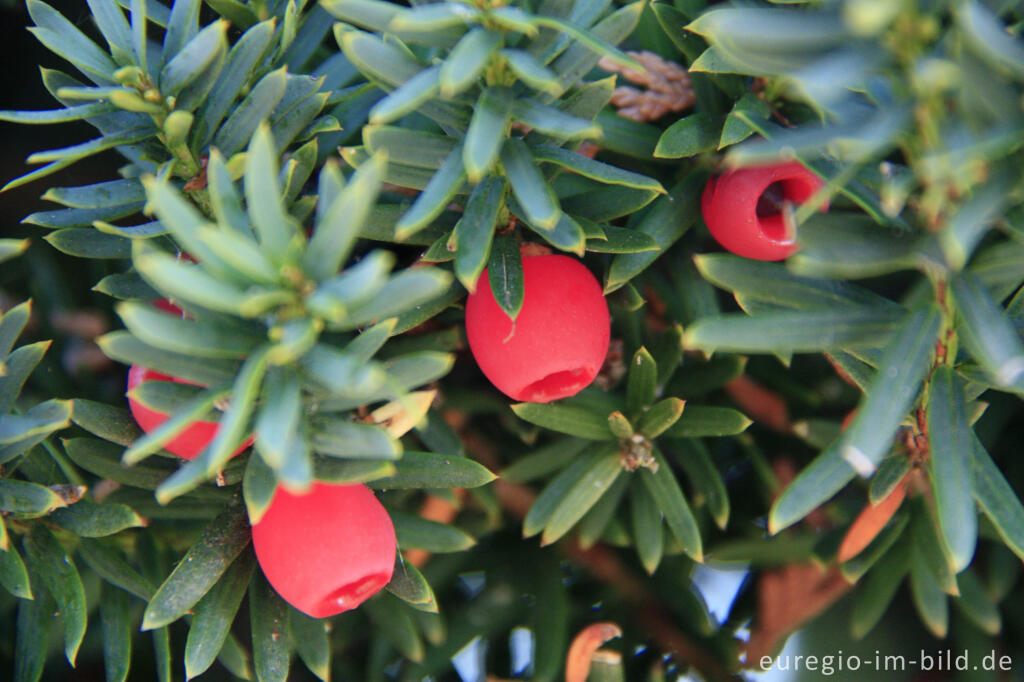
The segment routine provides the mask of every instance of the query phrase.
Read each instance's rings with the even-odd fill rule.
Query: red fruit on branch
[[[793,254],[798,248],[791,220],[786,215],[787,206],[794,207],[806,201],[823,186],[823,181],[800,163],[792,162],[767,166],[754,166],[735,169],[709,179],[702,196],[702,211],[705,223],[713,236],[727,250],[743,257],[760,260],[782,260]],[[827,203],[820,210],[827,210]]]
[[[164,449],[186,460],[195,459],[214,438],[219,428],[216,422],[196,421],[164,445]],[[130,410],[136,422],[144,432],[149,433],[160,426],[170,418],[169,414],[155,410],[144,405],[129,395],[128,400]],[[138,365],[132,365],[129,371],[127,385],[127,393],[146,381],[168,381],[191,385],[199,384],[155,371]],[[252,444],[253,440],[249,438],[234,454],[239,454]]]
[[[253,545],[261,570],[279,595],[292,606],[314,618],[324,618],[355,608],[385,586],[391,579],[397,551],[396,536],[390,516],[371,490],[362,484],[348,485],[316,482],[306,494],[295,494],[279,486],[265,514],[252,528]]]
[[[217,422],[196,421],[170,441],[164,445],[164,449],[186,460],[195,459],[214,438],[218,430]],[[129,396],[128,401],[130,410],[137,423],[144,432],[148,433],[156,429],[169,419],[170,415],[150,408]],[[192,385],[198,384],[165,374],[134,364],[129,371],[126,392],[130,393],[134,388],[147,381],[168,381]],[[153,302],[154,307],[171,314],[184,317],[185,313],[168,299],[160,299]],[[234,454],[236,455],[254,443],[251,437]]]
[[[481,370],[498,389],[516,401],[547,402],[574,395],[591,383],[601,368],[607,353],[610,336],[609,312],[600,283],[582,263],[564,255],[544,255],[523,258],[524,299],[522,309],[513,322],[499,306],[491,290],[488,271],[484,270],[466,304],[466,328],[470,348]]]

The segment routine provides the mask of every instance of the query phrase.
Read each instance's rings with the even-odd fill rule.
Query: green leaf
[[[479,78],[503,42],[499,33],[476,27],[467,32],[452,49],[447,58],[441,66],[439,74],[439,89],[442,96],[449,99],[470,88]]]
[[[760,123],[768,119],[770,112],[768,102],[751,93],[745,93],[735,104],[725,120],[718,146],[719,150],[737,143],[755,133],[755,129],[751,124],[755,122]]]
[[[910,580],[911,594],[916,608],[922,620],[931,633],[938,638],[944,638],[947,632],[948,624],[948,602],[946,596],[928,567],[925,559],[915,547],[910,560]]]
[[[293,608],[288,613],[290,637],[299,655],[309,670],[324,682],[328,682],[330,678],[331,661],[330,622],[323,619],[312,618]]]
[[[613,436],[609,428],[606,417],[584,408],[566,405],[533,403],[520,403],[510,406],[514,413],[522,419],[538,426],[569,435],[592,440],[612,440]]]
[[[131,397],[150,409],[172,416],[157,427],[136,440],[123,454],[121,459],[125,465],[134,465],[151,455],[156,453],[168,443],[193,425],[197,420],[208,421],[219,419],[219,413],[211,412],[217,402],[228,397],[230,393],[224,388],[193,391],[181,384],[168,382],[147,381],[141,384],[130,392]],[[160,398],[172,397],[174,407],[162,405]],[[173,400],[181,396],[184,400]]]
[[[261,682],[283,682],[287,681],[290,665],[290,656],[293,646],[288,628],[288,611],[285,603],[272,588],[261,573],[256,573],[252,578],[249,594],[249,603],[253,648],[253,662],[257,680]]]
[[[547,67],[531,53],[523,50],[511,48],[501,49],[501,54],[510,71],[521,81],[531,88],[540,91],[553,95],[558,95],[562,89],[556,73]]]
[[[57,510],[50,514],[49,520],[81,537],[102,537],[115,534],[125,529],[146,526],[145,520],[127,505],[112,503],[98,504],[87,499],[83,499],[66,508]]]
[[[184,661],[186,679],[191,679],[205,672],[212,664],[223,647],[244,595],[249,585],[256,564],[252,551],[246,551],[237,558],[215,584],[195,606],[195,614],[191,622],[185,647]]]
[[[904,543],[898,543],[881,559],[857,590],[850,622],[851,634],[855,639],[859,639],[868,633],[882,617],[895,596],[909,568],[910,545]]]
[[[235,108],[227,119],[219,128],[213,140],[213,144],[226,158],[230,158],[254,140],[253,136],[262,121],[266,120],[282,100],[287,86],[287,75],[284,67],[267,73],[249,92],[243,101]],[[276,166],[276,157],[273,162]]]
[[[266,53],[270,45],[274,31],[273,22],[268,20],[252,26],[235,42],[227,56],[226,62],[208,96],[198,113],[194,131],[203,146],[207,145],[212,139],[232,104],[244,87],[248,84],[259,61]],[[234,18],[228,19],[237,25],[243,25]]]
[[[338,418],[313,420],[310,441],[313,448],[318,453],[344,458],[398,459],[403,451],[399,442],[388,434],[386,430],[374,425],[357,423]]]
[[[24,599],[19,601],[16,623],[16,639],[14,651],[14,671],[13,682],[38,682],[42,675],[47,656],[47,647],[40,646],[40,642],[48,640],[54,611],[57,607],[52,597],[44,590],[40,590],[34,600]]]
[[[397,223],[395,229],[397,238],[404,239],[424,228],[444,210],[465,182],[466,177],[461,146],[456,146],[448,155],[442,165],[432,177],[410,208]]]
[[[273,470],[265,463],[261,457],[250,457],[248,461],[243,479],[243,496],[251,524],[258,523],[269,506],[277,488],[277,477]]]
[[[1001,71],[1009,72],[1017,81],[1024,79],[1024,50],[1015,36],[1000,20],[995,12],[978,2],[968,2],[958,6],[954,14],[958,28],[972,51],[987,62]]]
[[[628,488],[632,477],[620,476],[602,496],[590,509],[577,525],[577,535],[581,548],[588,549],[594,545],[604,535],[612,520],[623,496]]]
[[[368,126],[363,127],[362,134],[366,149],[371,152],[384,151],[389,161],[419,168],[438,169],[456,144],[454,140],[448,136],[395,126]]]
[[[870,481],[869,498],[872,504],[876,505],[888,496],[903,479],[913,466],[912,459],[902,452],[883,459],[876,472]]]
[[[161,73],[159,82],[160,92],[165,96],[176,96],[187,86],[201,76],[209,76],[216,77],[216,73],[208,73],[212,65],[227,52],[227,42],[226,37],[228,22],[221,20],[208,25],[186,44],[180,52],[169,52],[173,57],[164,67]]]
[[[127,679],[131,658],[131,637],[133,632],[130,600],[123,591],[116,589],[105,589],[99,606],[101,626],[103,635],[103,653],[106,682],[123,682]]]
[[[927,423],[931,455],[928,462],[936,513],[944,548],[948,552],[953,573],[958,573],[968,566],[974,554],[977,537],[977,518],[975,510],[971,464],[972,446],[962,387],[953,369],[947,366],[939,366],[932,372],[928,397]]]
[[[105,581],[130,593],[145,601],[149,601],[155,592],[155,586],[135,569],[126,562],[119,552],[96,540],[85,540],[78,546],[78,554],[93,571]]]
[[[517,99],[512,104],[511,114],[516,119],[534,131],[554,138],[560,142],[590,138],[595,138],[601,136],[601,127],[596,122],[567,113],[563,110],[543,104],[531,99]]]
[[[960,593],[959,597],[954,598],[953,603],[961,612],[985,633],[993,636],[998,635],[1002,628],[1001,616],[997,606],[976,574],[972,570],[968,569],[957,575],[957,582]]]
[[[16,240],[18,239],[0,239],[0,263],[7,261],[20,255],[28,249],[30,242],[28,239]]]
[[[639,253],[647,251],[659,251],[660,249],[656,241],[648,235],[636,230],[607,225],[603,229],[606,239],[588,239],[586,246],[586,251],[601,253],[624,254]]]
[[[517,216],[525,222],[527,226],[549,243],[559,249],[572,252],[582,257],[586,244],[585,233],[582,226],[565,213],[560,211],[557,223],[553,229],[541,229],[529,222],[527,217],[517,212]]]
[[[9,545],[7,549],[0,552],[0,583],[12,596],[25,600],[30,600],[34,598],[29,579],[23,560],[14,545]]]
[[[281,198],[282,193],[278,179],[278,156],[269,127],[261,123],[257,128],[249,144],[245,172],[245,197],[256,234],[263,248],[276,260],[280,261],[298,234],[298,227],[287,214]]]
[[[511,186],[512,192],[524,212],[524,216],[531,225],[543,230],[551,230],[555,228],[562,214],[553,191],[536,166],[532,156],[525,143],[518,139],[510,138],[504,142],[501,154],[501,161]]]
[[[787,262],[789,269],[798,275],[831,277],[851,279],[876,276],[914,267],[921,256],[915,249],[915,235],[909,231],[880,230],[874,219],[861,213],[831,211],[826,214],[816,213],[800,225],[797,236],[802,249]]]
[[[262,460],[280,474],[289,455],[291,441],[295,438],[302,418],[302,404],[301,385],[297,377],[290,373],[276,372],[269,376],[263,391],[264,401],[260,408],[255,424],[256,438],[256,446]]]
[[[125,364],[139,364],[156,371],[174,376],[201,385],[215,385],[232,380],[239,369],[239,363],[232,361],[204,359],[158,350],[143,343],[125,331],[118,331],[103,336],[96,340],[103,351],[112,359]]]
[[[592,458],[582,454],[577,456],[553,479],[549,483],[537,497],[523,521],[523,537],[530,537],[541,532],[548,523],[552,515],[570,489],[592,464]]]
[[[193,545],[150,600],[143,617],[142,630],[149,630],[169,624],[188,612],[215,584],[250,541],[249,523],[243,507],[231,507],[223,512],[207,526],[199,540]]]
[[[97,102],[67,107],[62,109],[30,111],[20,111],[0,110],[0,121],[24,124],[46,124],[71,122],[110,112],[113,108],[108,102]]]
[[[503,178],[490,177],[476,185],[467,202],[463,216],[456,225],[452,238],[456,248],[455,273],[459,280],[471,293],[475,291],[477,282],[487,262],[498,217],[505,197],[506,185]]]
[[[549,145],[539,145],[530,150],[537,161],[549,162],[577,174],[604,184],[616,185],[655,192],[662,194],[666,193],[664,187],[657,181],[641,174],[621,169],[615,166],[591,159],[581,154]]]
[[[842,455],[859,474],[870,473],[888,451],[901,421],[911,408],[930,366],[935,343],[940,327],[942,314],[936,305],[928,304],[917,308],[910,313],[886,348],[875,376],[872,380],[853,420],[842,436]]]
[[[659,452],[654,450],[653,454],[657,463],[657,472],[647,468],[640,469],[641,479],[657,506],[662,512],[668,526],[682,546],[684,552],[696,561],[703,562],[703,552],[699,528],[676,478],[669,464]]]
[[[29,0],[26,4],[30,15],[36,26],[28,29],[46,47],[71,63],[83,73],[91,78],[98,77],[100,82],[109,82],[117,66],[105,52],[57,11],[39,0]]]
[[[70,664],[74,667],[77,654],[85,634],[87,622],[87,607],[85,593],[79,573],[71,558],[49,530],[37,525],[24,537],[24,548],[32,574],[39,577],[57,604],[62,614],[65,626],[65,655]]]
[[[413,488],[474,488],[488,483],[496,478],[491,472],[473,460],[424,452],[407,452],[396,463],[396,473],[392,476],[375,480],[370,483],[370,487],[383,490]]]
[[[642,409],[651,405],[655,400],[657,393],[657,366],[652,356],[645,348],[641,347],[635,353],[629,366],[627,388],[627,409],[630,414],[638,413]]]
[[[517,459],[509,466],[501,472],[500,477],[505,480],[517,483],[523,483],[538,479],[561,469],[570,462],[583,450],[590,444],[586,440],[575,438],[563,438],[553,442]]]
[[[586,42],[578,29],[570,34],[578,40],[553,62],[552,67],[558,74],[562,92],[575,85],[588,72],[595,67],[602,56],[612,56],[619,51],[610,52],[611,45],[619,43],[631,34],[639,21],[644,5],[640,2],[635,2],[618,9],[589,29]],[[569,25],[559,20],[545,24],[562,31],[566,31]],[[637,69],[637,65],[628,60],[628,68]]]
[[[230,406],[219,423],[219,427],[213,439],[197,458],[183,466],[161,483],[156,492],[157,502],[164,504],[178,496],[193,489],[205,478],[213,475],[224,468],[230,458],[246,438],[249,423],[267,366],[267,355],[265,346],[246,359],[235,380],[232,390]]]
[[[137,465],[129,468],[122,465],[121,458],[123,449],[113,444],[89,438],[77,438],[62,441],[69,457],[78,466],[102,478],[108,478],[132,486],[147,489],[156,489],[173,468],[154,466],[149,467]]]
[[[339,460],[334,458],[315,456],[313,460],[314,470],[314,478],[318,481],[349,484],[356,483],[365,483],[394,475],[396,471],[395,465],[391,461],[359,460]]]
[[[730,502],[722,475],[712,460],[709,452],[699,440],[693,439],[669,441],[665,446],[667,451],[686,473],[696,493],[694,498],[695,504],[698,504],[698,498],[702,498],[718,527],[725,530],[730,514]]]
[[[378,125],[392,122],[423,108],[425,104],[436,97],[440,90],[440,74],[443,67],[439,66],[434,66],[423,70],[411,77],[369,110],[369,120],[372,125]]]
[[[390,278],[375,295],[351,307],[342,326],[347,329],[368,325],[405,312],[442,294],[451,286],[452,277],[448,272],[434,268],[409,268]]]
[[[986,370],[998,386],[1007,388],[1024,395],[1024,344],[1013,325],[997,304],[990,298],[977,278],[969,273],[961,273],[951,280],[951,289],[960,318],[959,332],[965,346]]]
[[[906,503],[913,513],[911,521],[909,537],[912,541],[915,553],[921,556],[926,567],[943,591],[951,595],[958,595],[956,580],[947,556],[942,546],[942,541],[932,512],[928,504],[918,498]]]
[[[180,315],[168,314],[147,303],[125,302],[117,305],[116,310],[128,329],[140,340],[156,348],[192,356],[215,358],[244,358],[258,344],[258,338],[238,334],[238,328],[217,325],[214,321],[184,320]]]
[[[722,119],[706,112],[696,112],[680,119],[667,128],[662,134],[652,156],[658,158],[686,158],[715,150],[722,135]]]
[[[287,302],[291,295],[281,290],[271,290],[252,288],[244,290],[208,273],[201,265],[187,265],[170,256],[136,242],[134,258],[135,267],[146,280],[165,296],[195,304],[213,310],[241,316],[255,316],[276,304]]]
[[[388,640],[403,656],[415,662],[423,661],[424,653],[424,645],[405,607],[394,598],[384,594],[368,601],[361,607],[367,614],[382,636]]]
[[[979,506],[992,523],[1007,547],[1024,560],[1024,508],[1016,493],[987,452],[982,444],[972,432],[970,436],[972,443],[972,464],[974,483],[974,494]]]
[[[127,258],[131,252],[131,241],[117,235],[107,234],[91,228],[71,228],[58,230],[43,238],[58,250],[69,255],[85,258],[108,259],[118,259]]]
[[[490,173],[497,163],[502,144],[508,136],[511,111],[514,101],[511,89],[504,87],[487,87],[477,100],[466,136],[463,141],[462,152],[463,165],[468,179],[471,183],[477,183]]]
[[[783,310],[752,315],[728,313],[700,320],[688,329],[684,337],[686,348],[703,350],[707,352],[814,352],[840,348],[877,347],[880,341],[890,336],[903,316],[899,310],[858,307],[846,307],[827,310],[791,311]]]
[[[198,32],[199,14],[202,4],[199,0],[187,0],[183,2],[175,3],[171,10],[164,39],[163,49],[165,62],[177,55]]]
[[[662,558],[664,550],[664,536],[661,511],[656,505],[652,496],[648,494],[643,487],[633,486],[630,490],[631,516],[633,537],[641,562],[648,574],[654,574]]]
[[[438,605],[433,591],[426,579],[415,566],[399,557],[396,563],[392,577],[385,589],[409,605],[418,610],[430,613],[438,613]]]
[[[699,170],[687,176],[669,190],[668,195],[655,201],[637,225],[635,229],[652,237],[658,245],[658,251],[619,255],[614,258],[607,274],[604,290],[606,294],[616,290],[645,269],[664,251],[683,235],[693,224],[699,212],[699,203],[698,198],[707,176]]]
[[[841,454],[840,446],[842,438],[818,455],[812,463],[805,467],[793,481],[782,492],[774,503],[769,514],[768,529],[773,535],[802,519],[821,504],[833,496],[855,477],[856,473],[850,464]]]
[[[67,506],[67,502],[59,495],[49,488],[34,483],[8,478],[0,478],[0,511],[7,513],[38,515],[46,514],[58,508]]]
[[[419,516],[397,512],[390,512],[395,528],[398,544],[401,549],[419,549],[434,553],[445,553],[462,551],[468,549],[476,544],[475,539],[463,530],[450,525],[424,519]]]
[[[335,25],[335,36],[346,57],[364,74],[372,80],[387,86],[396,87],[404,83],[420,72],[422,67],[408,52],[371,34],[361,31],[347,29],[340,25]]]
[[[775,263],[756,261],[727,254],[701,254],[694,257],[694,262],[703,277],[714,285],[749,298],[789,308],[816,310],[832,307],[864,306],[900,310],[897,304],[867,289],[843,280],[811,278],[792,274],[785,266]]]
[[[573,484],[562,497],[545,524],[541,540],[542,545],[552,544],[559,539],[573,527],[613,484],[623,470],[617,444],[604,448],[588,457],[586,466]]]
[[[730,408],[687,404],[679,419],[665,432],[666,436],[677,438],[714,437],[733,435],[741,433],[752,423],[750,419],[737,410]]]
[[[522,308],[525,292],[519,237],[517,232],[510,232],[506,234],[498,234],[494,240],[487,268],[490,288],[499,307],[514,321]]]

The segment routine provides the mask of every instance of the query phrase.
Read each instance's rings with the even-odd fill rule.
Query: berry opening
[[[338,588],[326,596],[321,602],[320,606],[317,610],[320,614],[313,617],[326,617],[356,608],[371,596],[380,590],[390,580],[390,576],[383,573],[375,573]]]
[[[815,192],[815,185],[803,179],[787,179],[775,181],[768,185],[758,198],[755,211],[762,234],[773,241],[787,243],[795,240],[795,226],[788,224],[785,208],[787,202],[798,205],[807,200]]]
[[[575,395],[590,383],[593,377],[584,366],[578,368],[551,373],[543,378],[530,384],[520,392],[519,400],[531,402],[547,402],[564,397]]]

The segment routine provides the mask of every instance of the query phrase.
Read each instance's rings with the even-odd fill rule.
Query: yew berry
[[[324,618],[355,608],[386,585],[391,580],[397,549],[395,532],[390,516],[373,492],[361,484],[350,485],[315,482],[308,492],[298,495],[279,486],[263,517],[252,527],[253,546],[262,572],[280,596],[295,608],[315,618]]]
[[[574,395],[591,383],[603,364],[608,349],[610,334],[609,312],[600,284],[587,268],[577,260],[561,255],[542,255],[523,258],[524,299],[521,311],[513,322],[499,306],[491,290],[487,269],[483,272],[466,304],[466,328],[470,348],[481,370],[498,389],[515,400],[543,403]]]
[[[164,449],[186,460],[195,459],[215,437],[219,427],[216,422],[196,421],[164,445]],[[168,420],[171,415],[149,408],[129,395],[128,400],[130,410],[139,427],[145,432],[151,432]],[[165,374],[134,364],[129,371],[127,385],[127,392],[131,392],[134,388],[147,381],[170,381],[184,384],[199,385],[180,378]],[[234,454],[238,454],[250,446],[253,442],[250,437]]]
[[[781,260],[793,254],[798,248],[793,231],[787,223],[784,213],[786,202],[796,206],[806,201],[823,186],[823,181],[797,161],[767,166],[754,166],[735,169],[709,179],[702,196],[702,211],[705,223],[713,236],[727,250],[743,257],[760,260]],[[821,211],[827,210],[827,205],[823,205]]]
[[[164,449],[186,460],[195,459],[215,437],[219,426],[216,422],[196,421],[170,441],[164,445]],[[151,432],[168,420],[170,415],[150,408],[129,396],[128,401],[130,410],[137,423],[144,432]],[[198,384],[165,374],[134,364],[129,371],[126,392],[130,392],[145,381],[169,381],[192,385]],[[154,306],[169,313],[184,316],[183,311],[167,299],[154,300]],[[234,454],[238,454],[253,443],[250,437]]]

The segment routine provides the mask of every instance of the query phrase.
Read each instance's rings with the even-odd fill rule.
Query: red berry
[[[217,422],[195,421],[165,445],[164,449],[186,460],[195,459],[215,437],[219,427]],[[151,432],[168,420],[171,415],[151,409],[129,396],[128,400],[130,411],[143,432]],[[198,384],[165,374],[134,364],[129,371],[127,385],[127,392],[147,381],[166,381],[194,385]],[[234,454],[237,455],[251,445],[253,441],[250,437]]]
[[[739,168],[710,179],[704,189],[701,206],[704,220],[711,233],[724,248],[740,256],[761,260],[782,260],[796,251],[798,247],[783,218],[782,203],[786,201],[798,205],[806,201],[823,186],[822,180],[797,161],[776,165]],[[820,210],[827,211],[827,203]]]
[[[484,270],[466,304],[466,328],[470,348],[481,370],[498,389],[517,401],[547,402],[574,395],[592,382],[602,366],[608,349],[610,334],[609,312],[600,284],[587,268],[578,261],[564,255],[544,255],[523,258],[524,301],[516,321],[511,320],[496,302],[489,283],[488,271]]]
[[[316,482],[308,492],[297,495],[279,486],[265,514],[252,528],[253,546],[262,571],[279,595],[295,608],[315,618],[324,618],[355,608],[386,585],[391,579],[396,556],[396,535],[388,512],[367,487],[361,484],[347,485]]]

